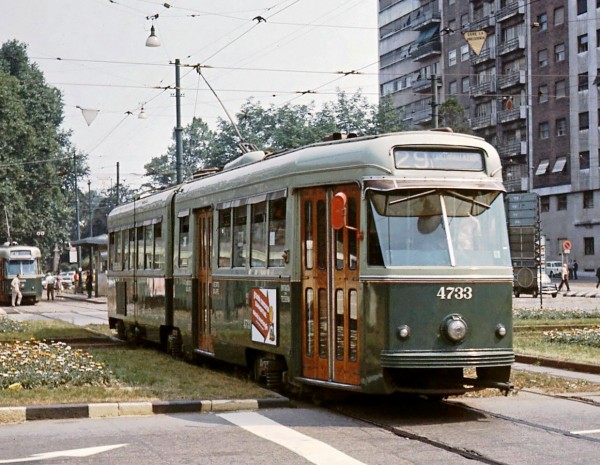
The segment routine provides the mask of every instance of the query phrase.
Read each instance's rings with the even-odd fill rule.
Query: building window
[[[540,85],[538,88],[538,103],[544,103],[548,102],[548,86],[544,84],[545,85]]]
[[[452,95],[456,95],[457,93],[457,81],[454,80],[449,83],[449,94]]]
[[[554,49],[555,61],[557,63],[565,60],[565,47],[564,43],[561,43],[556,45]]]
[[[544,196],[546,197],[540,197],[540,208],[541,212],[549,212],[550,208],[550,197],[548,196]]]
[[[577,0],[577,15],[581,15],[582,14],[587,13],[587,0]]]
[[[588,85],[588,73],[586,72],[584,73],[580,73],[578,76],[578,91],[583,91],[588,90],[589,86]]]
[[[578,53],[588,52],[588,37],[587,33],[582,35],[578,36]]]
[[[555,82],[555,95],[556,99],[558,99],[566,97],[566,81],[564,80],[560,80]]]
[[[461,53],[461,62],[464,62],[469,60],[470,56],[469,50],[469,46],[470,45],[466,44],[460,47],[462,48],[460,49]]]
[[[548,66],[549,62],[548,56],[548,52],[547,48],[542,50],[538,51],[538,65],[539,67],[543,67]]]
[[[448,54],[448,66],[452,66],[457,64],[457,59],[456,50],[450,50]]]
[[[579,165],[580,169],[589,169],[590,167],[590,152],[588,151],[583,151],[579,153]]]
[[[583,194],[583,208],[586,209],[590,209],[594,207],[594,200],[593,191],[584,191]]]
[[[547,29],[547,15],[548,14],[544,13],[539,15],[538,16],[536,21],[539,26],[539,31],[546,31]]]
[[[579,113],[579,130],[585,130],[589,129],[589,112],[583,112]]]
[[[566,194],[562,194],[557,196],[557,210],[561,211],[562,210],[567,210],[567,196]]]
[[[555,26],[560,25],[564,23],[564,7],[559,7],[554,10],[554,24]]]
[[[564,118],[560,118],[556,120],[556,135],[557,137],[561,137],[566,135],[566,119]]]
[[[470,88],[470,79],[467,75],[467,77],[463,77],[461,83],[461,90],[462,94],[466,94],[469,92]]]
[[[550,134],[550,130],[549,123],[547,122],[541,122],[539,125],[539,138],[542,139],[548,139]]]
[[[460,21],[461,25],[461,29],[464,29],[469,23],[469,17],[468,13],[466,14],[461,15]]]
[[[584,255],[595,255],[594,237],[584,237]]]

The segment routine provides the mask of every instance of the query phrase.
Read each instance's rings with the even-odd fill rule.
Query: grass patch
[[[600,324],[600,310],[596,309],[587,311],[578,309],[560,310],[544,308],[540,309],[520,308],[517,307],[513,309],[513,323],[515,326],[522,325],[530,326],[557,325],[571,325],[578,324],[593,325]]]
[[[16,322],[4,317],[0,319],[0,340],[4,341],[27,340],[35,339],[40,341],[45,340],[49,341],[56,340],[56,341],[83,338],[88,338],[95,335],[84,327],[78,326],[59,320],[33,320],[25,322]],[[95,327],[102,326],[109,327],[106,325],[90,325]]]
[[[524,333],[516,333],[514,336],[514,349],[515,353],[520,354],[574,362],[592,364],[598,364],[600,360],[600,348],[578,344],[551,342],[546,335],[535,332],[528,332]]]

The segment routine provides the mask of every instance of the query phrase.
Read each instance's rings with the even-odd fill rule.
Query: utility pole
[[[119,189],[120,179],[120,167],[119,162],[116,162],[116,205],[117,207],[120,203]]]
[[[93,246],[91,242],[91,238],[93,237],[93,218],[92,199],[91,186],[91,182],[92,181],[88,180],[88,198],[89,220],[89,236],[90,240],[89,249],[89,273],[93,279],[94,273]]]
[[[432,112],[431,110],[432,118],[432,128],[437,129],[439,126],[438,101],[437,91],[438,89],[438,77],[434,74],[432,74],[430,80],[431,78],[431,90],[432,98],[431,102]]]
[[[180,79],[180,60],[176,58],[175,62],[176,82],[175,81],[176,112],[175,142],[176,144],[176,166],[177,184],[182,184],[182,132],[183,128],[181,126],[181,102]]]
[[[74,174],[75,178],[74,180],[75,198],[76,219],[76,223],[77,241],[81,239],[80,225],[79,202],[78,181],[76,155],[76,151],[73,151]],[[77,271],[79,278],[78,282],[81,286],[81,247],[79,244],[77,247]]]

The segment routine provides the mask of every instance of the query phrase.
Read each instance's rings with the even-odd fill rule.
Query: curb
[[[131,402],[76,404],[52,405],[17,407],[0,407],[0,424],[19,423],[38,420],[54,420],[88,418],[105,418],[127,416],[137,416],[159,414],[198,413],[246,410],[256,410],[266,408],[288,408],[293,406],[288,398],[284,397],[279,398],[224,400],[156,401],[152,402]]]
[[[554,368],[577,372],[600,375],[600,365],[595,365],[552,359],[547,358],[515,354],[515,361],[521,363],[532,365],[537,365],[552,368]]]

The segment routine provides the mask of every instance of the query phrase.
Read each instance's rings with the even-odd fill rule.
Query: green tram
[[[20,275],[20,287],[22,295],[22,303],[28,303],[35,304],[41,299],[42,289],[41,254],[40,250],[36,247],[19,245],[15,243],[5,243],[0,248],[0,302],[10,305],[12,293],[11,290],[11,282],[16,275]]]
[[[121,337],[154,340],[174,354],[214,358],[247,367],[270,387],[322,387],[374,393],[413,392],[435,396],[455,395],[489,386],[508,392],[512,361],[512,269],[506,228],[500,160],[496,150],[481,138],[441,131],[420,131],[329,141],[275,154],[249,152],[225,166],[222,170],[116,208],[109,215],[108,321]]]

